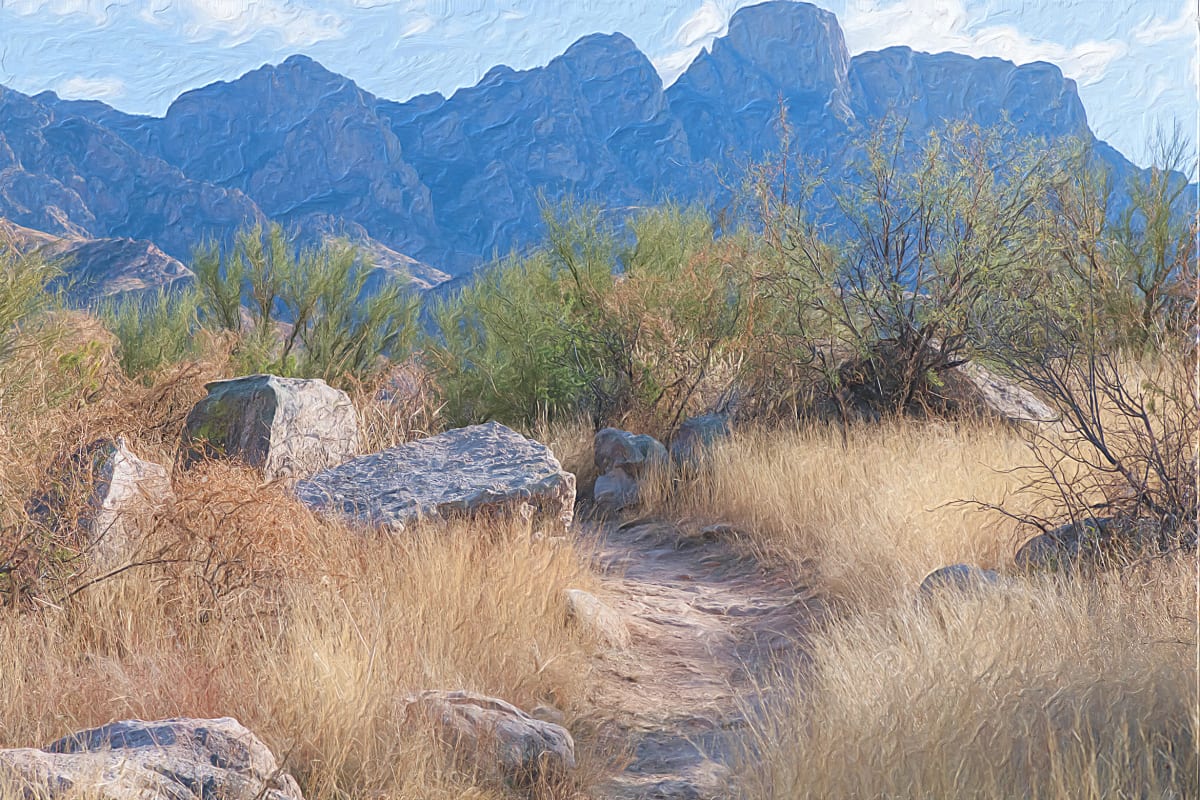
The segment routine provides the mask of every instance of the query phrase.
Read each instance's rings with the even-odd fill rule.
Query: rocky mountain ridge
[[[1074,83],[1050,63],[1023,64],[951,53],[926,54],[900,46],[850,57],[835,15],[806,3],[776,0],[738,10],[723,35],[667,88],[647,57],[623,34],[585,36],[544,67],[520,71],[498,65],[477,84],[446,97],[435,93],[396,102],[376,97],[303,55],[183,94],[161,118],[127,115],[96,101],[65,101],[48,92],[32,97],[0,88],[0,216],[50,233],[147,239],[180,260],[205,236],[227,239],[244,221],[278,220],[311,241],[332,230],[348,231],[380,253],[394,253],[393,267],[413,270],[419,285],[433,286],[449,275],[464,275],[494,256],[535,243],[541,233],[540,204],[571,196],[610,208],[636,208],[669,199],[719,208],[729,200],[725,186],[748,163],[778,150],[781,102],[798,152],[831,165],[844,161],[852,137],[875,127],[888,112],[903,114],[913,135],[962,117],[988,126],[1007,117],[1020,135],[1057,139],[1077,135],[1094,142]],[[1102,142],[1097,150],[1119,172],[1135,168]]]

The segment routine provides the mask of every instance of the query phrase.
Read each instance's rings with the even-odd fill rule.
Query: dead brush
[[[420,362],[416,356],[366,379],[347,376],[348,391],[359,413],[363,452],[376,452],[441,432],[444,423],[441,417],[442,404],[434,378]]]

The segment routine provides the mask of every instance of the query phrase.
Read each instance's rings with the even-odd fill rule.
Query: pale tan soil
[[[798,663],[804,634],[821,609],[814,595],[798,590],[780,573],[769,571],[718,535],[690,533],[663,521],[638,520],[623,524],[593,523],[584,532],[595,544],[602,577],[598,597],[625,617],[631,640],[628,650],[607,650],[598,656],[588,704],[598,710],[594,720],[601,738],[627,753],[625,769],[599,788],[597,798],[711,798],[728,796],[729,765],[739,754],[747,726],[746,715],[763,702],[761,687],[770,673],[785,670]]]

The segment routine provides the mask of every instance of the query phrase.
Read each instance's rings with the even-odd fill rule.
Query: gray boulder
[[[662,443],[648,435],[631,433],[610,427],[598,431],[594,438],[594,462],[602,475],[596,481],[593,488],[593,499],[597,507],[617,511],[637,504],[639,497],[638,481],[653,467],[668,463],[668,451]]]
[[[272,753],[255,735],[231,718],[211,719],[173,719],[151,722],[136,720],[117,722],[67,736],[42,749],[0,749],[0,796],[51,798],[81,796],[120,800],[303,800],[298,785],[277,763]]]
[[[260,374],[209,383],[207,396],[190,411],[186,420],[180,459],[185,467],[205,458],[226,458],[238,460],[261,471],[265,479],[294,481],[345,462],[358,454],[361,442],[358,416],[348,396],[318,379],[296,379]]]
[[[566,589],[564,595],[568,618],[598,641],[610,647],[623,648],[629,646],[630,638],[625,621],[620,614],[591,593],[578,589]]]
[[[674,463],[695,465],[701,462],[708,452],[721,440],[730,436],[732,431],[729,418],[719,414],[706,414],[685,420],[671,439],[670,448],[671,459]]]
[[[51,486],[30,504],[30,514],[56,530],[73,527],[83,538],[89,556],[100,570],[115,569],[134,558],[149,516],[173,502],[174,496],[167,468],[139,458],[128,447],[124,438],[99,439],[74,452],[53,479]]]
[[[941,590],[950,589],[962,591],[976,590],[1000,584],[1003,580],[998,572],[961,563],[939,568],[924,578],[920,586],[920,592],[929,595]]]
[[[975,362],[969,362],[955,368],[954,372],[962,379],[960,383],[971,405],[975,406],[977,411],[1013,423],[1051,423],[1058,419],[1057,413],[1039,398],[1013,381],[996,374]]]
[[[1015,554],[1016,565],[1023,570],[1031,572],[1056,572],[1117,566],[1133,558],[1167,550],[1170,543],[1164,536],[1163,526],[1153,519],[1146,518],[1133,520],[1120,517],[1088,517],[1076,522],[1068,523],[1029,539]]]
[[[500,424],[493,422],[454,430],[355,459],[299,482],[294,490],[301,501],[311,509],[344,515],[369,526],[402,530],[416,520],[499,511],[515,511],[521,515],[547,517],[569,527],[573,518],[575,497],[575,475],[564,470],[547,446],[529,439]]]
[[[410,724],[428,726],[453,753],[456,759],[477,775],[521,788],[560,780],[576,766],[573,738],[566,729],[555,723],[539,720],[503,700],[463,691],[427,691],[408,699],[405,711],[405,721]]]
[[[668,453],[664,445],[653,437],[643,434],[634,434],[610,427],[601,430],[594,435],[594,462],[600,473],[606,473],[614,469],[620,469],[633,478],[638,478],[649,468],[667,463]]]
[[[636,505],[639,499],[639,483],[621,468],[614,468],[597,478],[593,487],[593,501],[597,507],[611,511],[616,511]]]

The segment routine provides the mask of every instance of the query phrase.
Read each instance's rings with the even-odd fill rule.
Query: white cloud
[[[690,17],[681,24],[673,40],[676,49],[654,60],[653,64],[666,85],[672,83],[691,63],[704,47],[708,46],[717,37],[723,35],[727,30],[730,14],[723,9],[713,0],[705,0],[702,6]]]
[[[1149,45],[1184,37],[1196,35],[1197,18],[1200,13],[1191,3],[1185,0],[1180,12],[1176,18],[1171,20],[1164,20],[1157,16],[1144,22],[1132,31],[1134,40],[1140,44]]]
[[[319,11],[295,0],[145,0],[139,16],[144,20],[161,26],[178,28],[191,41],[216,41],[223,47],[236,46],[265,33],[275,35],[286,47],[305,47],[318,42],[342,37],[343,20],[331,11]]]
[[[30,16],[42,13],[47,13],[59,16],[84,15],[90,16],[98,24],[107,24],[112,6],[111,0],[0,0],[0,10],[8,10],[22,16]]]
[[[56,93],[65,99],[111,100],[121,97],[125,91],[125,85],[123,81],[114,77],[97,77],[75,76],[59,83],[55,88]]]
[[[423,15],[416,18],[402,29],[399,34],[399,38],[406,38],[423,34],[428,32],[436,26],[436,20],[432,17]]]
[[[1037,61],[1047,61],[1059,66],[1066,75],[1086,86],[1101,80],[1114,62],[1128,53],[1129,45],[1120,39],[1112,39],[1082,42],[1072,47],[1031,37],[1011,25],[976,25],[962,0],[851,0],[841,20],[849,49],[854,53],[900,45],[933,52],[956,51],[977,57],[994,56],[1021,64]]]

